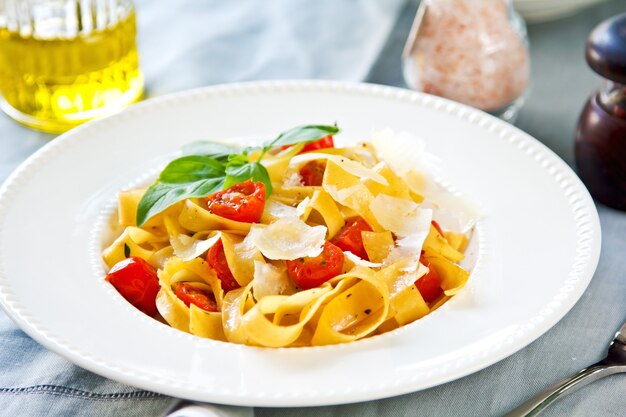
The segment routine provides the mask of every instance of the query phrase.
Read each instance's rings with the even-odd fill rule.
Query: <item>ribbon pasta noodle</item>
[[[244,162],[253,165],[262,159],[272,193],[263,188],[261,212],[255,221],[246,221],[240,214],[217,210],[213,202],[218,194],[223,198],[231,188],[203,197],[193,196],[176,202],[139,225],[137,221],[146,189],[129,190],[119,193],[118,222],[122,232],[103,252],[103,259],[110,271],[107,278],[129,301],[148,314],[142,303],[156,305],[154,317],[179,330],[202,337],[228,342],[266,347],[316,346],[350,342],[396,329],[427,315],[461,290],[469,279],[469,272],[459,265],[469,238],[468,231],[445,231],[432,218],[435,205],[428,205],[428,195],[419,194],[424,184],[411,183],[410,178],[425,178],[419,173],[398,172],[382,158],[374,145],[368,143],[342,148],[330,146],[310,150],[303,143],[246,153]],[[146,265],[143,271],[154,271],[155,299],[146,299],[143,293],[131,296],[122,288],[119,265],[132,259]],[[150,285],[134,281],[135,291],[145,291]],[[248,203],[234,207],[238,210]]]

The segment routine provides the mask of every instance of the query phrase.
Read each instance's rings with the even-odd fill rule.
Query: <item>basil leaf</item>
[[[184,145],[182,148],[183,155],[198,155],[211,157],[221,162],[226,162],[230,154],[238,153],[242,152],[241,148],[237,146],[217,142],[205,141],[197,141]]]
[[[311,142],[322,138],[328,135],[336,135],[340,130],[337,126],[319,125],[307,125],[305,126],[298,126],[282,133],[275,139],[263,145],[265,149],[267,149],[278,146],[290,145],[303,142]]]
[[[230,155],[229,155],[227,167],[233,165],[244,165],[248,163],[248,159],[247,155],[243,154],[232,154]]]
[[[124,247],[124,256],[125,258],[129,258],[131,254],[131,248],[125,242]]]
[[[250,179],[256,182],[263,182],[266,189],[266,198],[270,196],[272,192],[272,185],[266,168],[258,162],[251,162],[253,163],[240,164],[234,164],[226,166],[226,178],[224,188],[227,188],[233,185]]]
[[[187,183],[213,177],[224,175],[224,164],[208,156],[203,156],[193,155],[179,158],[169,163],[161,173],[158,179],[159,182],[174,183]]]
[[[177,202],[187,199],[192,198],[204,197],[213,193],[221,190],[224,184],[224,175],[217,177],[203,179],[187,183],[173,183],[157,182],[150,187],[148,189],[138,204],[137,213],[137,221],[138,227],[142,225],[150,218],[166,209]]]
[[[262,164],[258,162],[251,163],[254,167],[253,178],[257,181],[263,182],[266,188],[266,200],[272,194],[273,190],[271,180],[268,172],[266,168]]]
[[[141,226],[150,218],[178,202],[188,198],[203,197],[220,190],[224,184],[225,174],[225,168],[224,164],[210,157],[193,155],[183,157],[170,162],[160,175],[158,179],[146,192],[138,204],[137,215],[137,225]]]

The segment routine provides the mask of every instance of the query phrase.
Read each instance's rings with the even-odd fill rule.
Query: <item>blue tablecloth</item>
[[[188,0],[167,3],[142,0],[138,2],[139,44],[148,97],[200,86],[234,81],[275,78],[328,78],[403,85],[399,56],[417,5],[415,0],[338,0],[214,1],[196,2]],[[554,328],[522,351],[474,375],[425,391],[384,400],[333,407],[290,409],[254,409],[255,416],[499,416],[537,391],[603,357],[607,344],[626,316],[626,214],[599,205],[603,234],[603,252],[592,284],[571,312]],[[119,384],[84,371],[33,342],[0,311],[0,416],[160,416],[172,405],[173,399]],[[517,125],[546,144],[569,163],[573,164],[573,135],[578,114],[588,95],[601,83],[586,67],[582,54],[587,33],[602,19],[626,10],[625,0],[613,0],[561,21],[530,26],[533,89]],[[609,377],[559,402],[545,416],[598,416],[626,414],[626,375]],[[2,115],[0,119],[0,181],[29,155],[52,137],[23,128]]]

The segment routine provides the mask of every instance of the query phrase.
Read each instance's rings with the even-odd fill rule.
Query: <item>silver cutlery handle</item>
[[[582,370],[574,376],[560,381],[541,392],[504,416],[505,417],[529,417],[536,416],[551,404],[564,395],[574,392],[590,383],[607,376],[617,373],[626,372],[626,366],[596,364]]]

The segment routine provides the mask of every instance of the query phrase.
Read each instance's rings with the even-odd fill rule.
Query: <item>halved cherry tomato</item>
[[[363,259],[369,260],[368,256],[363,244],[361,232],[364,231],[372,231],[372,229],[366,221],[361,217],[354,217],[347,219],[343,227],[332,240],[333,245],[334,244],[344,251],[349,251]]]
[[[208,263],[214,270],[225,292],[240,288],[239,284],[234,277],[228,265],[222,241],[220,240],[209,249],[206,259]]]
[[[299,174],[301,176],[303,185],[308,186],[321,186],[326,166],[326,163],[318,160],[314,160],[307,163],[300,169]]]
[[[188,283],[177,283],[175,286],[175,295],[189,307],[191,303],[203,310],[210,312],[217,312],[218,310],[213,294],[198,288]]]
[[[315,257],[307,257],[286,261],[288,273],[291,278],[297,285],[303,289],[308,289],[316,287],[336,276],[341,274],[344,261],[344,256],[340,248],[329,242],[325,242],[322,253]]]
[[[246,181],[236,184],[224,190],[217,192],[206,197],[207,206],[209,211],[219,216],[235,221],[251,223],[258,222],[263,212],[265,203],[266,193],[264,182],[253,182],[247,179]]]
[[[437,222],[433,220],[432,222],[431,222],[434,228],[443,236],[444,236],[444,233],[441,227]]]
[[[299,153],[303,153],[326,148],[333,148],[334,146],[333,135],[328,135],[305,145]],[[284,150],[294,145],[284,145],[279,149]]]
[[[333,148],[334,146],[333,135],[328,135],[324,137],[315,141],[309,143],[305,145],[301,152],[301,153],[327,148]]]
[[[141,258],[137,257],[130,257],[119,262],[112,267],[105,279],[111,283],[122,296],[134,306],[149,316],[153,316],[157,313],[156,302],[156,297],[160,287],[156,271],[151,265]]]
[[[424,265],[429,268],[429,272],[425,275],[418,279],[415,283],[416,286],[423,298],[428,304],[438,298],[443,292],[441,285],[442,281],[438,273],[424,257],[420,257],[420,262]]]

